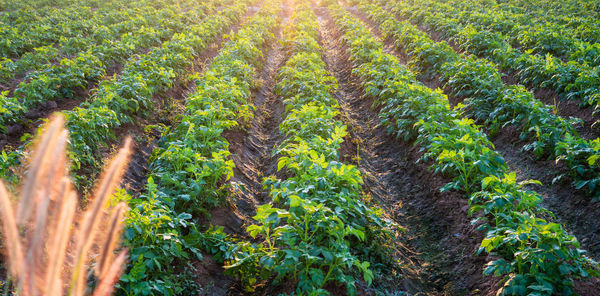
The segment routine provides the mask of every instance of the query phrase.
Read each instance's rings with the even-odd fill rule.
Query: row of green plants
[[[48,11],[44,16],[40,16],[36,13],[26,13],[17,18],[16,21],[10,21],[11,15],[19,16],[20,10],[7,12],[3,18],[8,20],[0,23],[0,58],[18,58],[24,53],[31,51],[38,47],[52,45],[62,40],[68,43],[69,39],[91,34],[99,24],[108,25],[125,20],[126,15],[120,15],[115,8],[123,6],[132,7],[138,5],[132,2],[119,0],[107,2],[88,0],[76,5],[63,8],[48,7],[41,9]],[[91,7],[91,3],[96,3],[95,7]]]
[[[504,3],[500,5],[486,4],[473,5],[472,1],[455,0],[450,2],[433,1],[427,1],[428,5],[425,9],[445,16],[464,26],[473,26],[478,30],[482,30],[500,33],[506,42],[524,51],[528,50],[535,54],[551,54],[556,57],[593,66],[600,65],[600,35],[596,35],[600,32],[600,21],[594,18],[584,18],[579,20],[579,26],[574,28],[555,22],[552,16],[545,15],[536,15],[529,11],[515,12],[508,7],[510,4]],[[421,5],[425,2],[412,3],[416,5]]]
[[[33,20],[37,17],[45,16],[53,11],[52,9],[44,9],[47,8],[59,8],[63,9],[71,6],[80,4],[82,1],[70,0],[63,0],[59,1],[47,0],[33,0],[29,1],[9,0],[0,0],[0,9],[4,14],[0,16],[0,20],[4,22],[17,21],[26,21]],[[108,0],[105,2],[110,2],[115,0]],[[97,1],[89,1],[93,3]]]
[[[555,182],[571,179],[574,187],[585,192],[596,200],[600,197],[600,163],[596,162],[600,155],[600,146],[597,140],[588,140],[579,136],[574,126],[580,121],[573,118],[567,119],[557,115],[552,108],[537,100],[531,92],[521,86],[507,86],[502,82],[501,74],[492,63],[484,59],[458,54],[445,41],[435,42],[429,36],[407,21],[397,21],[393,14],[376,5],[363,1],[359,8],[379,25],[383,35],[392,38],[398,48],[407,54],[414,69],[425,76],[441,75],[441,79],[450,90],[450,94],[456,97],[465,99],[459,106],[464,114],[484,123],[492,134],[501,128],[513,126],[521,129],[520,139],[528,142],[523,148],[534,153],[538,157],[552,157],[566,165],[567,169],[564,173],[560,173],[554,178]]]
[[[255,243],[242,242],[234,245],[239,251],[229,258],[221,254],[228,272],[237,276],[244,282],[248,291],[252,291],[254,285],[263,281],[269,281],[271,287],[282,287],[283,291],[295,295],[328,295],[334,287],[345,287],[347,295],[356,295],[358,283],[370,285],[374,278],[375,262],[391,262],[383,245],[391,236],[392,223],[384,218],[381,210],[368,205],[361,191],[362,177],[358,167],[340,162],[340,145],[348,134],[346,125],[339,119],[338,103],[333,95],[337,87],[337,80],[329,74],[321,56],[322,49],[319,44],[319,26],[309,3],[299,2],[296,6],[288,28],[285,32],[285,47],[289,59],[279,72],[275,92],[283,101],[285,110],[279,130],[286,139],[275,147],[273,155],[277,157],[277,169],[284,177],[268,176],[263,179],[264,187],[272,198],[272,202],[257,207],[254,224],[246,228],[247,233],[254,239]]]
[[[555,1],[552,2],[540,1],[518,0],[514,0],[506,3],[510,3],[512,7],[518,7],[522,9],[541,11],[540,13],[546,12],[547,14],[556,15],[580,17],[596,17],[600,16],[600,3],[595,1],[583,0]]]
[[[469,53],[484,56],[512,75],[524,84],[534,89],[548,88],[559,94],[562,98],[579,101],[581,106],[592,106],[595,114],[600,110],[600,68],[574,61],[565,62],[549,54],[544,55],[518,49],[506,42],[506,36],[500,33],[486,30],[479,30],[471,25],[463,25],[455,19],[445,16],[437,10],[433,11],[426,11],[424,7],[432,4],[426,0],[417,0],[412,5],[402,1],[396,1],[388,6],[395,14],[402,18],[425,27],[429,30],[440,33],[444,38],[452,40],[458,44],[461,49]],[[592,48],[590,53],[593,60],[597,58],[598,48]]]
[[[92,25],[89,33],[83,33],[77,36],[61,37],[56,44],[35,47],[32,51],[25,53],[18,58],[13,59],[3,58],[0,62],[0,78],[9,81],[10,79],[21,78],[30,71],[42,70],[51,67],[50,63],[59,63],[61,58],[69,58],[94,46],[106,45],[120,39],[123,34],[133,32],[142,27],[173,27],[163,24],[168,20],[177,20],[177,15],[186,10],[197,5],[198,1],[186,2],[186,7],[180,7],[167,1],[152,0],[152,2],[136,2],[137,5],[123,10],[113,10],[110,15],[104,16],[101,22],[97,22]],[[163,6],[158,9],[154,9],[156,2],[163,2]],[[88,20],[76,20],[75,23]]]
[[[102,81],[92,99],[69,111],[64,112],[71,138],[70,153],[71,160],[76,169],[83,169],[83,172],[95,173],[101,165],[100,147],[105,147],[116,138],[116,130],[125,124],[134,122],[135,116],[145,117],[151,114],[154,103],[153,99],[156,94],[168,90],[194,63],[197,57],[213,43],[224,31],[237,23],[247,10],[247,1],[239,2],[234,1],[226,9],[210,16],[197,23],[190,24],[182,32],[174,34],[171,40],[164,42],[158,47],[143,55],[131,59],[124,64],[122,73],[117,77]],[[85,179],[78,179],[78,184],[86,184]]]
[[[279,21],[277,14],[281,8],[281,2],[267,0],[260,11],[254,16],[227,42],[203,75],[195,75],[195,91],[186,98],[186,109],[179,124],[164,132],[150,158],[150,171],[146,193],[136,199],[129,201],[131,210],[127,220],[128,227],[125,232],[125,244],[130,247],[131,263],[121,280],[119,288],[122,295],[193,295],[204,294],[193,277],[206,249],[219,247],[212,240],[227,238],[222,229],[210,229],[208,233],[201,233],[201,221],[205,221],[211,209],[226,204],[229,191],[227,181],[233,174],[234,162],[230,159],[229,144],[224,136],[224,131],[246,128],[252,120],[254,109],[252,102],[252,89],[257,86],[257,69],[263,62],[262,48],[274,37],[273,32]],[[250,1],[238,1],[235,5],[245,9]]]
[[[459,111],[450,107],[448,99],[441,91],[428,88],[418,81],[413,73],[392,55],[384,53],[382,44],[376,41],[366,26],[360,22],[342,7],[333,2],[330,6],[335,22],[344,34],[342,38],[349,48],[350,58],[354,67],[353,73],[361,79],[366,95],[376,98],[373,107],[379,109],[382,124],[404,141],[414,141],[423,151],[422,161],[430,164],[434,172],[453,178],[452,182],[442,187],[442,190],[459,190],[469,198],[469,213],[478,229],[486,233],[477,253],[489,255],[483,274],[502,277],[502,285],[497,295],[573,295],[574,281],[600,276],[599,265],[584,255],[575,237],[568,234],[560,224],[549,222],[542,218],[551,214],[540,206],[542,199],[541,195],[524,187],[533,181],[516,182],[516,173],[510,171],[502,157],[494,150],[493,145],[471,119],[463,118]]]
[[[56,9],[53,14],[41,19],[35,19],[28,22],[18,24],[4,23],[0,23],[0,34],[2,42],[0,42],[0,58],[17,58],[22,54],[32,50],[36,47],[53,44],[63,36],[67,38],[82,34],[87,31],[104,16],[102,13],[95,14],[90,8],[86,7],[79,8],[76,7],[63,10]]]
[[[77,160],[82,159],[87,160],[87,166],[88,172],[96,172],[100,165],[100,157],[97,146],[106,145],[116,138],[111,129],[122,124],[116,120],[117,114],[108,107],[100,108],[103,113],[85,115],[79,128],[75,122],[73,130],[81,130],[85,132],[86,128],[95,129],[73,142],[72,146],[84,151],[86,155],[77,156],[75,151],[71,157],[76,161],[75,168],[82,167]],[[135,109],[135,103],[124,101],[123,97],[126,96],[131,99],[150,99],[152,94],[145,92],[145,97],[137,97],[137,88],[143,87],[148,88],[143,76],[139,75],[133,69],[129,72],[130,78],[117,77],[104,81],[96,91],[92,102],[87,102],[82,107],[73,109],[70,113],[77,112],[84,114],[88,106],[94,106],[93,101],[106,102],[116,98],[114,104],[128,104]],[[0,178],[8,180],[10,184],[15,184],[18,180],[20,173],[21,162],[31,141],[30,136],[26,135],[21,138],[23,143],[18,147],[9,147],[0,153]],[[9,96],[8,92],[1,92],[0,97],[0,123],[9,122],[18,116],[11,115],[24,113],[26,109],[25,101]],[[217,19],[194,27],[194,32],[200,32],[204,28],[204,34],[199,36],[205,38],[207,43],[201,46],[207,46],[216,36],[221,29],[215,22],[227,20],[226,24],[230,24],[229,20],[239,9],[234,12],[228,11]],[[132,57],[125,66],[125,70],[135,66],[139,59],[151,60],[142,63],[153,63],[151,59],[161,61],[161,51],[165,56],[169,54],[168,49],[158,49],[144,55]],[[67,77],[79,81],[86,78],[76,74],[83,70],[77,67],[89,61],[83,58],[75,62],[68,63],[71,67],[61,69],[73,69]],[[153,37],[151,35],[128,35],[128,39],[133,43],[148,42],[143,36]],[[173,48],[172,56],[180,59],[185,58],[192,60],[192,55],[181,56],[181,52],[174,52],[178,48]],[[168,81],[147,81],[153,85],[170,82]],[[90,185],[83,178],[75,183],[82,185]],[[154,30],[150,31],[142,28],[140,32],[150,32],[159,33]],[[3,132],[7,126],[0,124],[0,128]],[[163,65],[174,59],[164,59]],[[164,68],[154,68],[155,71],[167,70]],[[197,11],[203,11],[205,6],[203,4]],[[91,159],[85,157],[90,155],[98,157]],[[114,58],[120,58],[116,55],[120,50],[116,50]],[[93,56],[90,61],[98,61]],[[153,58],[148,55],[156,52]],[[39,88],[44,90],[43,83]],[[172,40],[179,40],[182,36],[177,38]],[[172,75],[168,71],[165,75]],[[86,139],[85,136],[94,136]],[[183,68],[178,70],[183,73]],[[50,95],[56,95],[51,92]],[[212,26],[214,30],[210,30]]]
[[[56,64],[50,64],[44,69],[31,73],[18,86],[12,96],[4,94],[0,95],[0,103],[4,109],[0,117],[0,131],[6,132],[9,125],[19,123],[25,120],[24,115],[32,108],[49,101],[70,98],[76,98],[78,92],[103,79],[108,69],[129,60],[128,63],[134,63],[138,57],[134,53],[160,45],[163,40],[167,40],[187,27],[200,21],[207,15],[215,11],[215,7],[212,1],[204,1],[183,13],[176,5],[171,6],[154,16],[148,16],[143,19],[149,26],[136,27],[133,31],[120,35],[116,31],[114,36],[106,35],[102,43],[90,46],[87,50],[78,54],[72,58],[65,58]],[[136,19],[125,23],[128,27],[136,25]],[[119,35],[118,42],[113,40]],[[98,92],[102,92],[101,88]]]
[[[45,64],[58,58],[60,53],[67,55],[72,55],[87,48],[86,43],[91,42],[96,33],[92,31],[103,27],[114,26],[129,19],[130,13],[134,10],[118,11],[113,11],[108,14],[97,11],[90,15],[84,14],[91,10],[87,7],[79,7],[72,10],[67,10],[63,11],[64,15],[61,17],[61,21],[78,29],[61,28],[60,23],[57,28],[67,36],[53,36],[47,43],[42,43],[42,40],[36,41],[28,39],[25,35],[23,40],[15,40],[13,36],[9,36],[9,31],[4,31],[2,35],[3,40],[13,46],[18,46],[25,47],[23,54],[12,58],[2,57],[0,61],[0,78],[6,80],[21,76],[31,69],[35,69],[39,63]],[[37,23],[43,23],[43,20],[33,19],[24,25],[29,25]],[[14,34],[18,34],[17,29],[13,24],[2,24],[11,27]],[[77,34],[72,36],[66,34]],[[93,39],[102,38],[98,36]]]
[[[597,43],[600,29],[597,25],[597,17],[593,10],[585,8],[594,5],[594,1],[584,0],[570,1],[550,3],[544,3],[544,1],[513,1],[499,2],[492,4],[501,12],[507,11],[513,14],[519,23],[530,25],[541,22],[547,22],[552,25],[557,24],[566,30],[569,30],[568,34],[580,40],[593,43]],[[476,4],[480,7],[486,7],[483,3],[491,4],[488,2],[482,1],[472,2]],[[563,3],[568,5],[568,7],[561,7]]]
[[[179,76],[183,75],[198,55],[210,45],[221,33],[224,29],[236,23],[246,10],[246,3],[240,3],[211,16],[198,23],[192,25],[182,32],[174,35],[170,41],[165,42],[159,47],[145,54],[131,59],[126,63],[120,76],[102,82],[92,98],[73,110],[64,112],[71,138],[70,155],[74,168],[82,173],[95,175],[101,166],[101,147],[111,148],[110,143],[116,139],[115,130],[125,124],[133,122],[135,116],[147,116],[152,109],[154,95],[169,88]],[[13,163],[22,158],[23,149],[21,147],[7,154],[8,162]],[[87,188],[90,182],[86,177],[74,177],[78,186],[82,188]],[[16,179],[14,171],[10,168],[0,174],[9,179]],[[27,146],[27,142],[22,146]]]

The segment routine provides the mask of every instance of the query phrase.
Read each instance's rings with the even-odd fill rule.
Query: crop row
[[[107,46],[111,43],[120,39],[122,35],[138,31],[140,27],[153,28],[167,28],[176,26],[176,24],[165,24],[170,21],[181,22],[179,15],[182,11],[174,4],[166,4],[158,9],[154,8],[155,3],[150,4],[138,1],[137,6],[131,7],[126,10],[115,12],[118,16],[112,17],[106,16],[105,19],[109,22],[94,24],[92,32],[75,36],[61,38],[58,43],[34,48],[33,51],[24,54],[19,58],[13,60],[5,58],[0,61],[0,79],[8,80],[21,77],[30,71],[47,69],[51,67],[51,63],[59,63],[60,58],[72,57],[83,51],[99,52],[96,50],[90,50],[90,47]],[[190,1],[185,4],[191,8],[198,6],[198,1]]]
[[[50,64],[44,69],[30,73],[14,92],[13,96],[8,96],[6,92],[0,95],[0,101],[3,111],[0,117],[0,130],[6,131],[9,125],[24,121],[23,116],[33,107],[54,99],[74,98],[77,92],[102,79],[110,67],[121,63],[132,57],[130,63],[134,62],[137,57],[133,54],[158,45],[164,40],[183,30],[189,25],[198,22],[208,13],[212,13],[215,9],[211,1],[203,1],[207,4],[200,4],[185,13],[179,13],[177,6],[172,6],[155,16],[150,15],[143,19],[151,26],[136,27],[133,31],[121,35],[119,40],[115,42],[105,42],[94,46],[70,59],[66,58],[61,60],[59,64],[54,65]],[[124,23],[130,27],[139,22],[135,19]]]
[[[571,31],[573,36],[587,42],[586,38],[592,38],[593,41],[599,37],[592,32],[599,30],[594,24],[598,21],[593,17],[598,13],[591,8],[598,5],[590,1],[584,0],[556,2],[536,1],[526,1],[516,0],[514,1],[501,1],[493,2],[481,1],[470,1],[471,6],[463,5],[468,2],[451,2],[457,5],[462,9],[476,10],[483,11],[493,7],[495,10],[493,15],[482,16],[486,19],[493,19],[502,20],[501,27],[510,26],[512,21],[516,21],[520,24],[527,25],[533,25],[545,22],[558,25],[563,26]],[[504,21],[509,21],[509,23],[504,23]]]
[[[580,25],[573,29],[565,25],[552,22],[552,16],[543,15],[535,16],[529,11],[518,13],[512,12],[506,6],[511,5],[506,3],[502,5],[474,5],[469,1],[456,0],[444,3],[436,0],[427,1],[427,7],[420,7],[439,14],[464,26],[470,25],[479,30],[486,30],[499,33],[513,46],[522,50],[529,50],[536,54],[551,54],[559,58],[595,66],[600,65],[600,37],[598,29],[600,25],[600,21],[594,18],[584,18],[579,21]],[[424,2],[415,4],[421,6]]]
[[[52,8],[59,9],[63,9],[71,7],[75,5],[80,5],[84,1],[68,0],[55,1],[43,0],[20,1],[18,0],[0,0],[0,12],[1,10],[0,19],[1,21],[10,23],[17,22],[25,22],[37,19],[35,18],[45,16],[54,12]],[[106,0],[107,4],[114,1],[120,1],[118,0]],[[88,3],[87,1],[83,3]]]
[[[557,15],[562,15],[566,17],[570,16],[587,17],[598,17],[600,14],[600,3],[594,1],[580,0],[575,0],[555,2],[520,0],[513,1],[510,1],[510,4],[527,10],[535,9],[550,15],[550,14]]]
[[[498,295],[572,295],[573,281],[591,276],[600,276],[598,264],[585,256],[576,239],[565,231],[560,224],[548,222],[540,217],[548,214],[540,205],[542,198],[538,193],[522,188],[531,181],[518,183],[514,172],[510,171],[502,157],[493,149],[493,145],[469,118],[461,118],[460,113],[450,107],[447,97],[438,91],[427,88],[416,79],[414,74],[400,63],[394,56],[384,53],[382,44],[377,42],[366,27],[337,4],[330,4],[336,23],[344,34],[343,39],[349,47],[350,58],[355,67],[354,74],[360,77],[366,94],[375,98],[374,106],[380,110],[380,117],[389,130],[405,141],[415,140],[424,153],[422,160],[430,163],[435,172],[452,177],[453,181],[441,189],[446,190],[456,189],[466,193],[469,200],[469,214],[474,216],[473,223],[486,233],[478,253],[489,253],[491,260],[484,269],[484,275],[502,276],[504,284]]]
[[[100,2],[100,6],[95,9],[85,4],[90,5],[92,1],[85,1],[79,5],[73,6],[63,9],[51,8],[47,8],[48,14],[40,18],[35,14],[30,14],[28,19],[17,22],[0,22],[0,58],[18,58],[22,54],[33,50],[38,47],[52,45],[61,42],[67,45],[76,46],[76,37],[92,34],[98,25],[108,25],[117,23],[126,20],[129,15],[120,13],[107,3]],[[133,7],[138,5],[131,2],[119,0],[121,2],[114,2],[110,3],[118,6]],[[148,0],[139,4],[147,6]],[[7,14],[18,14],[18,12],[11,12]],[[75,37],[75,41],[70,39]]]
[[[426,0],[416,5],[410,5],[404,2],[396,1],[389,6],[395,14],[408,19],[433,31],[441,33],[445,38],[450,38],[459,44],[462,49],[470,53],[484,56],[496,63],[503,69],[508,71],[525,84],[534,88],[550,88],[566,99],[580,100],[581,105],[593,107],[597,113],[600,107],[600,67],[595,67],[585,64],[580,64],[574,61],[564,62],[557,58],[550,55],[534,55],[515,48],[505,42],[505,36],[485,30],[478,30],[474,27],[458,23],[455,19],[446,17],[437,12],[426,12],[423,7],[427,6]],[[597,56],[595,48],[592,52],[592,56]]]
[[[533,25],[545,22],[547,25],[560,27],[561,32],[568,32],[569,35],[583,41],[594,43],[599,42],[598,35],[600,29],[597,25],[599,20],[591,14],[582,14],[577,12],[572,9],[565,13],[561,12],[559,6],[551,7],[544,5],[543,1],[531,1],[529,5],[515,1],[510,2],[496,3],[494,7],[503,12],[505,11],[510,13],[500,15],[499,18],[506,19],[510,27],[509,17],[514,17],[519,23],[527,25]],[[578,3],[571,8],[577,8],[594,5],[591,1],[572,1],[568,4]],[[476,6],[481,8],[485,8],[480,1]],[[591,13],[591,10],[586,11]]]
[[[192,64],[197,56],[213,42],[222,31],[235,23],[247,9],[244,3],[222,11],[201,22],[191,25],[182,32],[174,35],[171,40],[165,42],[159,47],[135,59],[130,59],[125,65],[121,75],[112,79],[103,81],[91,100],[72,110],[64,112],[71,138],[70,155],[75,169],[84,168],[85,172],[95,174],[101,165],[100,147],[109,145],[108,143],[115,138],[115,130],[124,124],[132,122],[135,115],[146,116],[152,109],[154,95],[169,88],[177,78],[185,72]],[[90,181],[80,178],[76,182],[85,186]]]
[[[282,179],[270,175],[262,181],[274,202],[257,207],[256,224],[248,226],[246,230],[252,238],[260,238],[257,244],[239,243],[237,247],[244,250],[228,261],[227,271],[242,277],[249,289],[259,280],[273,280],[275,285],[285,283],[294,285],[296,295],[330,295],[325,287],[333,284],[346,287],[348,295],[355,295],[357,282],[362,281],[370,284],[374,277],[370,259],[381,263],[384,252],[382,248],[383,242],[389,234],[387,227],[392,225],[382,218],[382,212],[365,204],[361,191],[362,177],[356,166],[341,163],[339,153],[340,146],[347,134],[347,127],[339,120],[338,103],[333,94],[337,87],[337,81],[329,74],[321,57],[321,48],[318,43],[319,37],[319,27],[309,3],[297,3],[286,37],[285,45],[290,58],[279,72],[274,92],[282,98],[285,107],[284,118],[278,129],[286,138],[276,148],[273,154],[278,156],[277,169],[286,176]]]
[[[483,59],[458,54],[445,42],[434,42],[428,35],[406,21],[399,21],[390,13],[378,6],[364,1],[360,9],[379,25],[383,34],[394,39],[396,46],[407,54],[418,71],[427,75],[438,74],[451,90],[451,94],[460,98],[466,98],[460,106],[465,114],[485,123],[491,132],[495,132],[499,129],[511,125],[521,129],[521,140],[533,139],[523,148],[533,152],[536,156],[541,157],[550,155],[558,161],[563,161],[569,170],[555,178],[556,182],[567,177],[572,179],[574,188],[587,192],[596,200],[600,194],[600,163],[596,162],[600,156],[600,143],[599,139],[587,140],[579,136],[574,128],[577,120],[571,118],[565,119],[555,114],[552,109],[538,100],[522,86],[507,86],[502,83],[501,75],[493,64]]]
[[[194,62],[196,57],[210,45],[227,28],[235,24],[246,10],[247,3],[243,2],[239,4],[233,4],[227,9],[200,22],[191,24],[180,33],[174,34],[171,40],[162,43],[160,47],[154,49],[136,59],[131,59],[125,64],[121,75],[110,80],[106,80],[101,83],[93,99],[74,109],[65,113],[71,138],[71,158],[76,168],[96,169],[100,165],[98,151],[100,146],[104,145],[115,137],[114,131],[122,125],[133,121],[134,115],[145,116],[152,110],[154,95],[169,88]]]
[[[125,233],[126,243],[131,248],[132,264],[121,280],[121,292],[128,295],[197,295],[201,287],[194,287],[192,262],[202,260],[202,249],[211,246],[209,241],[203,237],[196,221],[204,219],[213,208],[224,203],[227,192],[225,182],[233,173],[233,161],[229,159],[229,144],[223,135],[224,131],[236,128],[244,128],[251,121],[254,109],[251,100],[251,90],[256,84],[256,68],[261,65],[262,48],[273,36],[272,32],[278,21],[277,13],[281,8],[280,1],[265,1],[262,9],[239,30],[214,59],[204,75],[196,76],[195,91],[186,98],[186,110],[179,124],[163,134],[150,159],[150,174],[148,180],[147,192],[139,198],[130,201],[131,210],[127,219],[128,227]],[[250,1],[237,1],[235,14],[238,19]],[[228,28],[232,22],[221,19],[217,22]],[[216,230],[213,235],[222,234]]]

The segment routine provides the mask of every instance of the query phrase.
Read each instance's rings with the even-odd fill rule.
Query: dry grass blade
[[[73,219],[76,211],[77,202],[77,198],[75,193],[68,189],[67,189],[59,205],[60,205],[58,220],[54,230],[55,235],[51,236],[51,240],[49,244],[49,253],[54,255],[49,257],[48,266],[46,272],[46,277],[45,282],[47,286],[47,291],[54,291],[60,288],[62,281],[60,281],[61,273],[66,255],[68,242],[71,236],[71,228],[73,223]],[[71,185],[65,184],[66,187]]]
[[[120,251],[120,253],[107,271],[105,275],[103,275],[102,279],[95,291],[93,296],[107,296],[111,294],[113,290],[114,285],[118,280],[121,274],[127,258],[127,250]]]
[[[110,163],[107,170],[104,172],[94,196],[93,204],[86,213],[77,238],[77,246],[75,250],[75,263],[73,269],[72,283],[70,294],[76,296],[83,295],[84,289],[85,277],[84,268],[87,263],[87,254],[95,239],[104,208],[108,200],[115,190],[121,181],[122,177],[125,172],[129,157],[131,148],[131,138],[126,138],[124,147]]]
[[[48,149],[48,147],[55,147],[57,142],[61,139],[60,134],[65,132],[63,127],[64,125],[64,120],[61,116],[57,116],[49,122],[44,134],[36,146],[37,147],[33,155],[31,165],[24,184],[16,216],[20,225],[25,224],[33,211],[33,208],[37,203],[34,197],[39,196],[35,191],[40,187],[38,182],[35,181],[47,174],[49,166],[48,163],[55,161],[57,161],[50,156],[54,149]]]
[[[101,254],[97,257],[99,268],[96,272],[100,284],[94,295],[109,295],[112,291],[112,286],[118,279],[127,257],[127,251],[122,251],[117,258],[113,260],[115,251],[118,247],[123,220],[127,208],[124,203],[118,204],[112,211],[108,222],[106,205],[120,183],[127,164],[130,152],[131,140],[126,139],[124,146],[111,162],[99,183],[98,189],[89,210],[82,214],[82,223],[77,231],[73,230],[74,222],[77,215],[77,195],[68,174],[69,163],[66,153],[68,134],[63,126],[64,120],[60,115],[50,119],[43,135],[36,145],[17,208],[13,208],[11,200],[5,186],[0,181],[0,217],[2,221],[4,241],[8,250],[8,263],[11,275],[15,282],[15,294],[27,296],[34,295],[59,296],[66,295],[83,295],[86,284],[86,276],[90,270],[89,259],[95,256],[90,251],[94,242],[101,241]],[[99,229],[107,229],[103,233]]]
[[[8,193],[2,182],[0,182],[0,214],[2,218],[6,247],[8,251],[9,262],[23,262],[23,257],[21,244],[16,221],[14,215],[13,210]],[[21,264],[9,264],[10,272],[13,277],[15,277],[21,272]]]
[[[120,223],[123,219],[125,212],[126,204],[120,203],[114,209],[110,219],[110,223],[106,233],[105,241],[100,247],[100,254],[96,268],[96,273],[97,277],[101,278],[105,276],[109,269],[109,265],[113,258],[113,250],[115,250],[115,247],[119,240],[122,228],[122,224]]]
[[[20,204],[23,204],[23,200],[35,201],[37,205],[35,208],[35,220],[33,230],[30,234],[28,250],[25,259],[25,265],[24,270],[28,279],[28,285],[23,286],[24,293],[28,294],[36,289],[37,286],[44,286],[37,283],[39,271],[45,269],[45,263],[43,260],[44,243],[48,232],[47,226],[50,213],[51,202],[57,199],[61,182],[64,178],[66,174],[66,154],[67,132],[59,126],[59,129],[54,129],[52,133],[44,137],[54,137],[47,141],[43,140],[35,149],[45,158],[36,158],[31,167],[35,167],[40,170],[34,174],[29,174],[36,179],[28,179],[26,184],[33,183],[33,185],[25,187],[32,189],[29,197],[22,199]],[[50,122],[50,128],[52,129],[59,120]]]

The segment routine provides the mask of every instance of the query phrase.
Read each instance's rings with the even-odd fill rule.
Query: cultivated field
[[[385,0],[0,0],[0,177],[14,198],[0,190],[2,253],[8,260],[0,260],[0,288],[8,295],[65,295],[57,287],[87,284],[87,295],[105,288],[104,276],[122,273],[113,293],[128,295],[600,295],[600,169],[600,2],[589,0]],[[100,213],[95,220],[86,220],[70,199],[75,215],[61,221],[64,200],[44,189],[72,183],[61,175],[69,170],[83,210]],[[102,184],[118,184],[128,149],[118,149],[132,137],[132,153],[118,190],[114,193]],[[51,255],[55,241],[65,242],[64,266]],[[23,200],[35,190],[35,214],[24,216]],[[69,134],[65,160],[59,129],[62,119]],[[28,185],[37,171],[37,179],[59,173],[44,186]],[[22,259],[11,242],[11,234],[26,247]],[[16,230],[11,232],[10,205],[15,203]],[[69,241],[71,232],[89,227],[92,231]],[[15,268],[15,258],[21,258],[30,268]],[[56,229],[64,230],[64,239],[53,239]],[[51,269],[58,280],[48,284]]]

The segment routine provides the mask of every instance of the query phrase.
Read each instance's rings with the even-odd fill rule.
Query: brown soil
[[[521,151],[526,142],[518,140],[520,132],[512,128],[504,128],[492,139],[496,149],[506,160],[509,167],[516,171],[520,180],[532,179],[541,181],[543,185],[532,188],[542,195],[544,200],[542,205],[556,215],[556,219],[546,217],[564,225],[566,229],[580,240],[583,248],[589,252],[590,257],[598,260],[600,256],[600,244],[597,240],[600,236],[600,221],[596,218],[600,213],[600,203],[592,203],[589,197],[575,193],[568,179],[560,183],[552,184],[552,180],[558,173],[564,173],[566,169],[561,165],[552,160],[538,160],[529,152]],[[576,287],[581,295],[600,295],[600,285],[592,284],[600,282],[595,279],[590,282],[577,283]],[[385,49],[398,57],[403,61],[406,61],[406,56],[396,49],[391,41],[387,39]],[[562,112],[581,112],[574,102],[561,101],[560,105],[564,104],[568,107],[561,107]],[[366,20],[365,16],[357,11],[353,12],[361,19],[365,21],[375,35],[381,36],[373,23]],[[429,87],[442,85],[439,79],[434,78],[427,80],[420,81]],[[535,94],[550,100],[553,94],[545,90]],[[582,127],[580,132],[591,135],[595,133],[588,128]],[[449,97],[453,106],[462,99]],[[592,120],[590,115],[583,119],[587,122]],[[443,91],[448,94],[448,88]]]
[[[34,134],[37,129],[53,112],[71,110],[76,107],[81,103],[80,99],[62,99],[64,100],[50,101],[40,105],[36,108],[26,113],[24,119],[25,123],[8,126],[8,133],[4,134],[5,133],[0,134],[0,150],[16,148],[23,144],[21,137],[26,134]],[[87,95],[88,90],[82,92],[82,97],[88,96]]]
[[[291,13],[291,8],[289,4],[284,6],[281,14],[282,22],[274,32],[275,36],[262,50],[266,53],[262,62],[263,66],[260,72],[260,85],[253,92],[255,110],[253,119],[248,129],[225,131],[224,136],[230,144],[231,157],[235,164],[234,175],[230,180],[232,201],[230,206],[216,209],[211,212],[211,225],[223,226],[226,232],[247,240],[252,240],[245,232],[246,227],[254,222],[252,218],[256,211],[256,206],[270,201],[268,192],[263,189],[262,184],[263,177],[276,174],[276,157],[272,155],[273,148],[282,140],[278,130],[284,109],[283,104],[273,92],[276,75],[287,59],[283,51],[282,45],[277,41],[282,39],[282,29],[287,22]],[[211,295],[249,295],[238,281],[218,273],[206,276],[213,279],[218,289],[212,289]],[[283,287],[275,287],[266,283],[259,283],[252,295],[272,295],[275,289],[280,292]],[[222,279],[227,278],[227,283]]]
[[[593,114],[594,109],[590,107],[584,108],[580,107],[578,102],[574,100],[561,100],[559,94],[552,89],[544,88],[535,90],[534,94],[537,99],[550,106],[556,106],[557,114],[564,118],[572,117],[582,119],[582,124],[577,125],[577,131],[579,132],[580,136],[586,139],[595,139],[600,137],[600,126],[595,123],[599,120]]]
[[[192,264],[196,270],[196,274],[198,279],[197,283],[202,287],[203,290],[197,291],[199,296],[229,295],[233,294],[228,294],[229,286],[231,285],[229,277],[224,274],[224,270],[222,266],[213,260],[211,256],[204,255],[202,261],[196,261]]]
[[[19,84],[25,79],[26,75],[20,75],[20,76],[7,80],[9,81],[4,81],[0,82],[0,92],[8,91],[8,96],[11,96],[18,87]]]
[[[365,180],[364,192],[374,197],[396,222],[407,228],[407,233],[399,237],[398,244],[402,245],[400,259],[407,265],[402,271],[401,279],[391,283],[382,278],[377,280],[378,284],[386,285],[394,291],[404,290],[416,295],[490,295],[495,293],[496,279],[482,277],[483,266],[487,261],[487,257],[474,255],[483,236],[470,223],[467,213],[467,201],[458,193],[441,193],[438,189],[449,181],[430,172],[426,165],[416,162],[420,156],[417,148],[410,143],[403,143],[386,133],[384,128],[379,126],[377,111],[371,110],[372,100],[363,98],[364,93],[351,73],[351,64],[348,60],[347,47],[340,42],[339,35],[327,11],[319,9],[318,13],[321,26],[322,39],[326,49],[325,60],[334,76],[338,79],[340,87],[337,96],[343,111],[351,126],[351,137],[358,141],[360,159],[359,164]]]
[[[275,32],[275,38],[269,42],[260,76],[260,86],[253,94],[254,99],[253,104],[256,108],[252,122],[249,128],[242,131],[229,131],[224,134],[230,144],[231,156],[235,164],[234,175],[230,181],[234,186],[235,203],[238,210],[248,217],[252,217],[255,213],[255,206],[270,201],[268,192],[264,190],[262,184],[263,178],[275,174],[277,170],[276,157],[272,155],[273,147],[282,140],[278,129],[284,109],[283,103],[273,91],[276,76],[287,59],[281,44],[277,41],[282,39],[282,29],[287,22],[291,13],[291,7],[285,6],[281,16],[283,21],[279,28]]]

